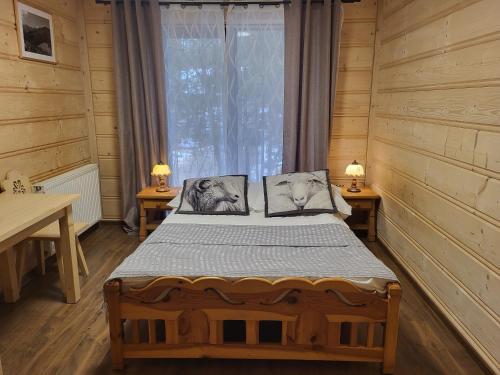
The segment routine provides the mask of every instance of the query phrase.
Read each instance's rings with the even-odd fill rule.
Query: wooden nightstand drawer
[[[170,210],[173,208],[168,205],[168,204],[170,201],[165,200],[159,201],[161,200],[144,200],[143,205],[144,203],[144,208],[149,209],[159,209]]]
[[[373,201],[371,200],[349,200],[348,202],[353,208],[360,209],[371,209],[373,205]]]

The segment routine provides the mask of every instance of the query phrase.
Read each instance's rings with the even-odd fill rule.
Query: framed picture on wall
[[[22,58],[25,58],[52,63],[56,62],[55,54],[54,33],[52,15],[44,11],[32,7],[21,2],[17,2],[16,6],[17,24],[17,30],[19,41],[20,54]]]

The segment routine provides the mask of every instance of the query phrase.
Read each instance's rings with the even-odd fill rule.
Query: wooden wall
[[[359,3],[344,4],[344,21],[341,36],[341,42],[340,59],[335,107],[332,119],[332,131],[330,144],[329,163],[330,174],[335,183],[346,184],[350,183],[351,179],[344,175],[346,166],[355,159],[364,165],[366,164],[367,137],[368,131],[368,120],[371,97],[372,66],[374,51],[375,33],[377,10],[377,0],[363,0]],[[358,181],[363,182],[364,178]]]
[[[18,169],[28,176],[35,182],[77,167],[90,161],[90,152],[83,83],[80,59],[80,25],[78,21],[78,7],[77,0],[31,0],[23,2],[47,11],[53,15],[57,64],[38,62],[19,58],[18,42],[13,0],[0,0],[0,167],[0,179],[4,178],[6,172],[11,169]]]
[[[119,172],[119,151],[115,97],[115,88],[113,68],[111,11],[110,5],[97,5],[94,0],[82,0],[84,4],[84,16],[86,35],[86,43],[87,49],[85,57],[89,72],[89,78],[88,87],[92,109],[92,121],[95,128],[96,150],[96,156],[100,169],[100,175],[103,216],[104,220],[121,220]]]
[[[378,218],[378,236],[445,315],[493,370],[499,371],[500,351],[500,39],[500,0],[447,0],[439,1],[417,0],[391,0],[379,5],[373,91],[373,108],[370,116],[368,181],[383,198]]]

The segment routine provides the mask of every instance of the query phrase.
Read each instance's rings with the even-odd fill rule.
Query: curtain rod
[[[200,1],[196,0],[192,1],[178,1],[174,0],[172,1],[166,0],[168,1],[159,1],[159,5],[178,5],[189,6],[212,5],[240,5],[238,6],[257,5],[263,6],[268,5],[272,5],[291,4],[291,0],[264,1],[266,0],[260,1]],[[96,0],[96,4],[111,4],[111,0]],[[344,3],[356,3],[362,0],[340,0]],[[323,3],[323,0],[310,0],[314,3]],[[123,2],[123,0],[117,0],[117,3]]]

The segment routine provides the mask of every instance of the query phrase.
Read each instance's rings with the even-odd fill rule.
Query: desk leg
[[[60,247],[63,263],[67,303],[77,303],[80,298],[80,291],[79,278],[76,249],[74,227],[72,215],[72,207],[70,205],[64,209],[65,215],[59,219],[60,235]]]
[[[139,239],[141,242],[145,240],[147,236],[147,231],[146,227],[147,223],[147,214],[145,209],[143,200],[140,200],[140,222]]]
[[[16,302],[20,298],[19,291],[19,286],[16,271],[16,254],[13,248],[10,248],[0,253],[0,278],[2,289],[4,294],[5,302],[10,303]]]

